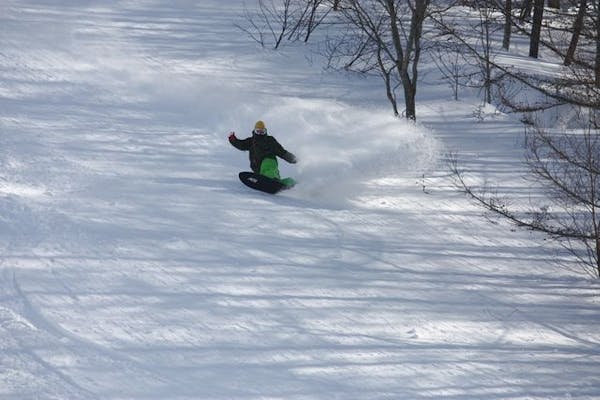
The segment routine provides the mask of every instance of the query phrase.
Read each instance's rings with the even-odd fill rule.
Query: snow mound
[[[237,122],[243,126],[252,124],[253,118],[265,120],[270,133],[277,138],[284,147],[298,156],[299,163],[293,167],[280,162],[282,175],[295,177],[300,184],[294,190],[295,195],[315,197],[330,201],[344,201],[358,194],[369,180],[386,177],[403,177],[416,175],[433,167],[437,162],[440,146],[429,130],[419,125],[391,115],[387,109],[358,108],[341,102],[314,99],[284,98],[270,104],[265,103],[247,107],[237,114],[241,119]]]

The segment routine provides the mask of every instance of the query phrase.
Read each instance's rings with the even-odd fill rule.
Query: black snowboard
[[[285,188],[285,185],[279,181],[265,176],[256,174],[248,171],[244,171],[239,173],[239,179],[246,185],[251,188],[268,193],[273,194],[278,192]]]

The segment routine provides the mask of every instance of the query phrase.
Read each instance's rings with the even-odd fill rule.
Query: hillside
[[[556,244],[500,221],[490,220],[452,185],[445,154],[455,153],[474,182],[496,182],[504,192],[517,193],[524,184],[520,124],[515,117],[490,110],[481,120],[473,116],[478,99],[451,100],[447,88],[430,74],[420,93],[417,125],[393,118],[377,79],[323,71],[318,59],[289,48],[277,53],[262,49],[232,27],[243,11],[243,1],[160,1],[69,1],[4,0],[0,9],[0,399],[595,399],[600,398],[600,333],[599,288]],[[299,158],[299,164],[279,163],[283,174],[298,179],[296,188],[275,196],[252,191],[238,182],[237,172],[248,169],[248,157],[226,142],[230,130],[245,138],[258,118],[265,121],[270,133]]]

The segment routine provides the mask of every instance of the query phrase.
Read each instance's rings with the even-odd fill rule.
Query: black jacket
[[[261,164],[264,159],[270,157],[272,158],[279,157],[290,163],[296,163],[296,156],[283,148],[274,137],[267,135],[258,135],[253,133],[253,136],[243,139],[239,139],[234,136],[230,137],[229,140],[232,145],[238,149],[244,151],[249,151],[249,155],[250,165],[253,172],[259,173]]]

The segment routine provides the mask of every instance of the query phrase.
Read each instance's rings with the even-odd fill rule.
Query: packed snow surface
[[[521,143],[522,126],[515,117],[478,107],[475,97],[453,102],[445,84],[431,80],[420,87],[417,125],[393,117],[379,79],[325,71],[318,58],[298,44],[276,52],[262,48],[233,26],[243,20],[244,1],[81,1],[3,0],[0,6],[0,399],[600,399],[600,286],[554,244],[537,235],[488,218],[453,186],[445,156],[454,153],[473,182],[497,182],[502,193],[517,193],[524,186]],[[273,197],[250,189],[238,182],[237,172],[248,169],[248,158],[226,142],[230,130],[245,138],[259,118],[266,122],[269,132],[300,159],[296,166],[280,162],[282,173],[300,182],[294,189]]]

